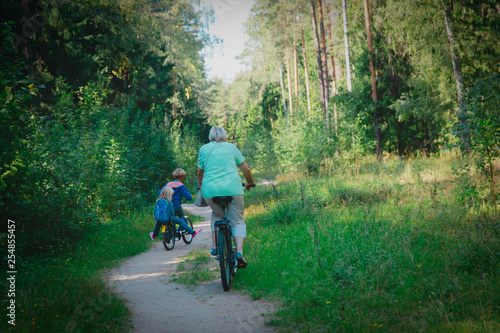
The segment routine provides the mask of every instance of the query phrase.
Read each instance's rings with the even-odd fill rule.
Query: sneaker
[[[217,249],[216,248],[212,248],[211,250],[210,248],[210,253],[212,256],[216,256],[217,252]]]
[[[156,238],[157,237],[153,236],[153,232],[149,232],[151,233],[149,235],[152,240],[155,240]]]
[[[201,229],[197,231],[193,234],[192,233],[193,238],[194,238],[203,230]]]
[[[237,252],[236,257],[237,263],[238,263],[237,267],[241,269],[245,268],[247,267],[247,263],[240,252]]]

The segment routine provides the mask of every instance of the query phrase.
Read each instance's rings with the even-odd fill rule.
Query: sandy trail
[[[203,228],[202,233],[194,239],[192,243],[187,245],[182,241],[176,241],[174,250],[169,251],[165,250],[162,243],[157,241],[151,249],[126,261],[106,274],[105,281],[119,296],[127,300],[133,315],[130,332],[201,332],[205,333],[216,332],[271,332],[274,330],[264,324],[270,317],[262,314],[271,314],[276,310],[271,303],[262,300],[252,301],[250,297],[233,290],[224,293],[219,277],[211,282],[187,288],[183,285],[171,282],[171,274],[175,272],[178,264],[191,251],[198,248],[203,248],[208,250],[211,244],[210,235],[210,207],[200,208],[190,204],[184,204],[184,209],[195,215],[199,215],[204,218],[204,222],[195,223],[195,230]]]

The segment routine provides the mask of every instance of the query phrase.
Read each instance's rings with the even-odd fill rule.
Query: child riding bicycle
[[[202,230],[202,229],[195,232],[185,221],[186,220],[175,216],[174,208],[172,200],[174,194],[174,190],[166,185],[160,192],[158,200],[165,199],[168,201],[168,208],[170,212],[170,219],[173,223],[178,224],[180,229],[186,231],[193,236],[193,238],[197,236]],[[153,241],[158,236],[161,228],[162,223],[156,219],[156,225],[155,223],[154,231],[149,234],[150,237]]]
[[[175,216],[176,216],[185,220],[185,218],[181,204],[184,197],[186,201],[187,200],[192,200],[193,198],[183,183],[186,176],[186,172],[182,169],[178,168],[173,172],[174,180],[166,184],[164,187],[169,187],[173,189],[174,193],[172,197],[172,201],[174,208]],[[161,190],[158,191],[158,197],[160,194]]]

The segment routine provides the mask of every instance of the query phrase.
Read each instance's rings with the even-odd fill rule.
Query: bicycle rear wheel
[[[223,228],[219,228],[218,243],[218,252],[222,284],[224,291],[228,291],[231,287],[231,278],[232,274],[231,269],[231,251],[232,253],[231,243],[229,239],[228,234],[226,227],[221,227]]]
[[[163,239],[162,237],[163,244],[166,250],[171,250],[174,248],[175,242],[175,230],[173,226],[171,224],[167,224],[167,226],[165,231],[163,234]]]
[[[184,232],[182,236],[183,241],[187,244],[190,244],[192,241],[193,237],[192,235],[187,233],[188,232]],[[190,219],[188,218],[186,218],[186,222],[191,229],[193,229],[193,225]]]

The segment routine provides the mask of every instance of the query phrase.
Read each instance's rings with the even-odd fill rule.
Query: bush
[[[500,74],[487,77],[482,77],[468,90],[465,102],[466,106],[462,113],[467,121],[455,124],[454,130],[458,137],[468,137],[470,148],[473,152],[472,156],[476,167],[488,180],[490,191],[490,195],[484,199],[495,204],[496,200],[495,178],[494,161],[500,157],[500,82]]]
[[[332,128],[327,127],[322,120],[296,120],[294,124],[291,124],[280,126],[281,130],[279,130],[275,141],[275,153],[280,164],[285,170],[293,172],[301,170],[306,170],[311,173],[318,172],[322,164],[323,160],[334,155],[337,148],[337,140]]]
[[[57,91],[54,95],[55,105],[51,107],[36,107],[30,116],[25,128],[14,128],[2,121],[2,129],[18,138],[2,156],[2,171],[1,181],[2,215],[18,222],[20,226],[17,230],[17,253],[20,258],[36,253],[61,239],[76,240],[86,226],[106,221],[112,217],[130,211],[133,206],[152,200],[160,183],[173,171],[175,165],[165,129],[151,127],[141,110],[123,105],[105,106],[106,90],[100,83],[90,83],[80,89],[75,96],[62,83],[58,83]],[[27,113],[31,96],[38,96],[38,90],[31,89],[33,81],[14,85],[9,92],[17,96],[14,102],[4,104],[4,112],[8,118]]]

